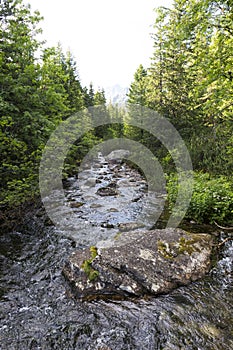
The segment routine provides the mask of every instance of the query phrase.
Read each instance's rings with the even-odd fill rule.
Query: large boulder
[[[121,160],[125,158],[127,159],[129,157],[130,153],[130,151],[129,150],[121,149],[117,149],[119,150],[115,150],[110,153],[106,156],[106,160],[115,160],[119,159]]]
[[[184,285],[201,278],[209,271],[210,265],[210,261],[213,243],[211,235],[205,234],[194,234],[188,233],[180,229],[165,229],[161,230],[126,232],[117,235],[115,240],[107,248],[98,248],[94,247],[74,252],[64,267],[63,273],[69,284],[73,295],[77,298],[83,300],[92,300],[98,298],[116,298],[139,297],[147,295],[157,295],[161,293],[166,293],[179,286]]]

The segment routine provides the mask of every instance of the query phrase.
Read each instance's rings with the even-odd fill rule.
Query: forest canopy
[[[111,115],[112,124],[91,130],[75,143],[69,153],[64,168],[64,178],[77,171],[77,166],[87,151],[95,144],[105,139],[124,136],[140,142],[147,146],[160,160],[168,177],[168,188],[171,205],[175,201],[176,183],[172,158],[149,133],[129,126],[129,122],[133,112],[132,105],[144,106],[156,111],[168,119],[175,127],[185,142],[191,156],[196,176],[196,195],[191,203],[189,216],[208,221],[208,213],[212,212],[212,218],[232,222],[233,210],[233,187],[232,182],[233,154],[233,5],[231,0],[175,0],[171,8],[160,7],[156,10],[153,39],[154,51],[150,67],[145,69],[141,64],[134,76],[128,95],[128,102],[126,108],[106,103],[104,90],[94,91],[92,84],[88,87],[82,85],[79,77],[77,63],[71,52],[64,52],[61,46],[49,47],[38,39],[42,17],[38,11],[32,12],[30,5],[21,0],[2,0],[0,10],[0,184],[1,189],[0,205],[3,209],[34,200],[39,197],[38,171],[42,153],[48,139],[57,126],[71,115],[91,106],[103,106],[102,112]],[[91,124],[91,113],[87,113],[85,122]],[[120,116],[122,123],[114,123],[114,118]],[[201,195],[208,188],[205,201]],[[208,187],[211,182],[212,190]]]
[[[154,109],[170,120],[186,142],[190,152],[195,169],[228,175],[232,174],[233,166],[233,51],[233,10],[231,1],[191,0],[193,1],[175,0],[172,9],[161,7],[157,9],[153,40],[154,44],[154,53],[151,66],[146,71],[141,64],[137,71],[129,92],[129,102],[140,104]]]
[[[154,44],[154,52],[151,65],[147,70],[141,64],[136,72],[128,94],[129,98],[128,102],[145,106],[155,110],[168,119],[175,127],[185,142],[190,154],[195,172],[195,185],[194,192],[187,216],[200,222],[209,222],[220,221],[233,223],[233,184],[232,180],[233,166],[233,2],[228,0],[220,0],[216,1],[208,0],[176,0],[171,8],[160,7],[156,11],[153,40]],[[171,155],[167,154],[152,141],[145,132],[138,139],[149,146],[153,143],[167,172],[174,172],[174,166]],[[168,180],[167,185],[170,207],[174,204],[177,191],[176,176],[171,175]]]
[[[72,114],[85,108],[96,104],[105,103],[104,91],[94,91],[92,84],[88,88],[82,86],[79,78],[77,64],[71,52],[64,53],[61,46],[53,47],[48,47],[38,39],[41,32],[40,25],[42,18],[38,11],[32,12],[30,6],[19,0],[5,0],[1,3],[0,14],[1,23],[0,28],[0,135],[1,142],[0,161],[0,181],[1,191],[0,200],[1,206],[18,204],[38,196],[38,169],[43,149],[51,133],[60,122],[64,120]],[[92,144],[95,134],[90,134],[88,142]],[[85,139],[83,148],[86,147],[87,139]]]

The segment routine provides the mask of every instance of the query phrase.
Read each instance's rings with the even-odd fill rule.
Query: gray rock
[[[119,159],[128,158],[130,154],[130,151],[124,149],[121,149],[113,151],[106,156],[107,161],[108,160],[112,160]]]
[[[102,222],[101,227],[105,228],[109,228],[107,229],[112,228],[116,227],[115,226],[114,224],[106,222],[107,223],[103,223]]]
[[[104,197],[105,196],[116,196],[118,195],[118,191],[116,190],[114,186],[113,186],[107,185],[109,186],[99,188],[96,193],[100,196]]]
[[[86,180],[84,185],[87,186],[94,187],[96,184],[96,178],[88,178],[87,181]]]
[[[212,236],[207,234],[191,234],[179,229],[163,229],[165,230],[137,231],[118,234],[116,239],[112,242],[112,246],[105,248],[96,250],[95,257],[92,252],[93,248],[81,250],[74,252],[65,266],[63,270],[64,275],[69,283],[71,291],[76,298],[83,300],[92,300],[98,298],[114,298],[141,297],[147,295],[156,295],[168,292],[179,286],[184,285],[201,278],[209,271],[211,260],[210,261],[213,243]]]
[[[70,205],[71,208],[79,208],[85,204],[82,202],[71,202]]]
[[[119,210],[115,208],[109,208],[108,211],[111,212],[119,212]]]
[[[118,226],[118,227],[121,233],[122,232],[131,231],[145,227],[144,226],[144,224],[139,222],[129,222],[127,223],[120,223]]]
[[[103,206],[99,203],[94,203],[90,205],[90,208],[94,209],[102,207]]]

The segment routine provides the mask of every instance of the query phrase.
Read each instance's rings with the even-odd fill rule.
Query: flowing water
[[[35,211],[33,218],[25,219],[24,226],[19,230],[2,235],[0,252],[1,266],[1,284],[0,288],[1,306],[0,349],[5,350],[51,349],[110,350],[136,349],[140,350],[173,349],[196,350],[233,349],[232,279],[233,263],[233,246],[231,240],[225,244],[216,264],[205,278],[188,286],[176,289],[172,293],[147,300],[131,301],[104,301],[82,302],[75,301],[66,293],[66,284],[61,274],[64,263],[74,249],[91,244],[103,244],[113,237],[121,229],[132,227],[132,223],[137,223],[134,228],[141,226],[141,221],[137,220],[144,205],[143,201],[146,195],[146,183],[140,175],[126,165],[109,164],[101,157],[91,170],[84,170],[79,179],[73,178],[69,179],[66,189],[67,208],[72,208],[75,213],[75,222],[70,223],[70,235],[52,226],[41,209]],[[146,201],[147,210],[159,210],[163,203],[163,195],[150,205]],[[69,220],[69,211],[57,214],[64,220]],[[227,236],[222,233],[222,240]],[[117,190],[117,196],[112,195]],[[152,223],[146,222],[147,227]]]

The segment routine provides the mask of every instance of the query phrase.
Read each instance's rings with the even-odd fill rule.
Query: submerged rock
[[[70,285],[72,294],[77,298],[83,300],[92,300],[98,298],[116,298],[139,297],[147,295],[157,295],[162,293],[166,293],[179,286],[184,285],[201,278],[209,271],[211,254],[213,243],[211,235],[205,234],[191,234],[179,229],[164,229],[160,230],[142,231],[122,233],[117,235],[117,239],[113,241],[111,246],[106,248],[96,248],[92,247],[87,249],[77,251],[73,253],[64,267],[63,273]]]

